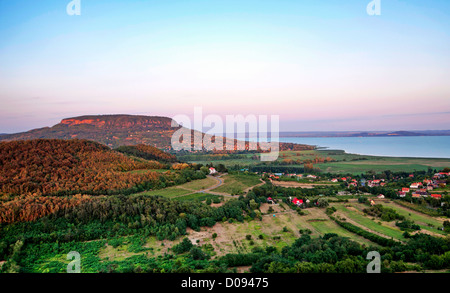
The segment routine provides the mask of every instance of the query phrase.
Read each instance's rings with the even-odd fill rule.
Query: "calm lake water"
[[[416,136],[412,137],[319,137],[315,138],[297,137],[280,137],[280,142],[286,142],[313,145],[330,149],[344,150],[348,153],[367,155],[387,156],[398,157],[416,157],[439,158],[450,158],[450,136]]]

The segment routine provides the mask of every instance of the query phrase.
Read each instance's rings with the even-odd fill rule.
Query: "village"
[[[309,186],[315,186],[313,182],[322,182],[322,185],[326,181],[333,183],[344,183],[348,190],[350,188],[366,187],[370,188],[377,187],[385,187],[390,182],[386,179],[378,179],[366,180],[364,177],[358,180],[349,176],[345,177],[340,177],[329,179],[320,178],[319,176],[311,174],[298,174],[268,173],[263,172],[262,176],[266,175],[272,184],[282,181],[294,178],[298,181],[302,179],[308,179],[313,183]],[[445,188],[447,184],[447,179],[450,175],[450,172],[438,172],[433,175],[431,179],[425,179],[421,181],[412,183],[408,186],[402,187],[396,193],[399,198],[404,198],[408,195],[414,198],[427,198],[429,197],[440,201],[443,197],[442,192],[435,192],[433,190]],[[297,198],[290,198],[290,202],[297,206],[301,207],[305,203],[309,203]],[[382,194],[375,196],[379,199],[384,199],[386,195]],[[276,202],[271,198],[267,198],[268,202],[271,203]],[[339,194],[344,195],[349,193],[340,190]],[[414,178],[415,174],[409,174],[410,179]],[[369,201],[373,205],[375,204],[373,200]],[[300,185],[297,187],[305,188]]]

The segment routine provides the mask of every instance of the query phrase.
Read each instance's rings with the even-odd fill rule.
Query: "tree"
[[[191,254],[192,259],[197,260],[203,260],[208,259],[208,256],[197,246],[195,246],[191,248],[189,254],[190,252],[190,256]]]
[[[259,204],[255,202],[255,201],[253,198],[251,201],[250,199],[249,205],[252,210],[254,210],[258,208],[259,206]]]
[[[209,173],[209,168],[205,166],[203,166],[200,168],[200,172],[201,171],[206,175],[210,174]]]
[[[323,198],[319,198],[317,202],[318,207],[323,208],[328,206],[329,205],[328,200]]]
[[[185,237],[182,241],[182,242],[174,246],[173,245],[172,251],[177,254],[180,254],[185,252],[190,251],[193,246],[192,242],[188,239],[190,238]]]

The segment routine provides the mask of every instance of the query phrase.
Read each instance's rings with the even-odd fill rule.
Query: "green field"
[[[306,160],[313,160],[316,158],[330,158],[336,161],[314,164],[314,166],[324,172],[337,173],[345,173],[360,174],[368,171],[381,172],[387,170],[394,172],[400,172],[427,171],[429,167],[436,169],[441,169],[446,167],[450,167],[450,159],[428,158],[411,158],[372,156],[352,154],[348,154],[341,150],[311,150],[307,151],[281,151],[276,163],[281,166],[286,166],[302,168],[303,164],[297,163],[298,159],[301,163]],[[241,155],[239,159],[223,159],[223,155],[216,160],[203,160],[201,154],[197,154],[190,163],[205,164],[214,163],[215,165],[222,164],[228,167],[236,165],[248,167],[257,165],[262,161],[252,159],[253,154]],[[293,160],[292,164],[287,165],[282,162],[288,160]]]
[[[378,219],[372,220],[369,217],[365,216],[360,212],[349,208],[342,204],[334,204],[333,206],[340,212],[344,214],[344,215],[358,224],[361,225],[370,230],[384,235],[388,238],[393,238],[404,242],[403,232],[399,228],[390,226],[385,222]]]
[[[450,159],[428,158],[410,158],[373,156],[369,156],[353,154],[347,154],[342,151],[330,150],[313,151],[321,157],[329,157],[336,160],[336,162],[319,163],[315,166],[320,168],[323,172],[338,173],[351,173],[356,174],[365,173],[368,171],[381,172],[387,170],[394,172],[398,172],[427,171],[429,167],[438,169],[450,166]]]
[[[188,194],[192,193],[192,191],[187,190],[176,187],[171,187],[163,189],[159,190],[149,191],[141,193],[140,194],[146,195],[150,195],[154,196],[157,195],[169,198],[173,198],[182,196]]]
[[[223,201],[223,196],[216,195],[205,193],[195,193],[187,195],[178,197],[176,199],[180,201],[189,201],[191,200],[204,201],[208,199],[221,199],[219,200]]]
[[[441,234],[446,236],[446,233],[442,231],[437,229],[438,227],[442,227],[444,221],[437,220],[437,219],[427,215],[419,213],[420,212],[413,211],[401,206],[391,202],[389,203],[383,203],[383,205],[393,209],[399,214],[403,216],[408,220],[412,220],[422,228],[422,229]]]
[[[236,174],[236,175],[229,174],[222,177],[224,181],[223,185],[216,188],[211,191],[232,194],[238,194],[243,192],[247,189],[253,186],[257,185],[261,183],[259,176],[255,175]]]
[[[170,198],[177,198],[186,195],[191,194],[196,192],[213,186],[217,184],[217,181],[214,179],[209,177],[204,179],[196,180],[183,184],[177,186],[169,187],[164,189],[149,191],[140,193],[146,195],[157,195]]]

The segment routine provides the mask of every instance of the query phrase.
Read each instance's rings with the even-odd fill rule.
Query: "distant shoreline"
[[[450,130],[427,130],[425,131],[319,131],[297,132],[280,132],[278,137],[398,137],[421,136],[450,136]]]
[[[348,154],[355,154],[373,156],[389,157],[408,158],[443,158],[450,159],[450,150],[448,146],[450,142],[450,136],[403,136],[389,137],[385,136],[369,137],[291,137],[281,136],[278,141],[286,143],[287,142],[309,145],[320,151],[341,150]]]

